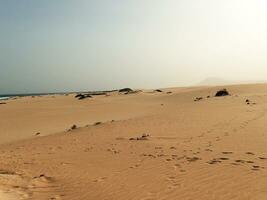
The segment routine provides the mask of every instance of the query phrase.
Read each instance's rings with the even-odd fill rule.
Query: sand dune
[[[240,200],[250,199],[265,200],[267,196],[266,188],[267,180],[267,138],[265,125],[267,118],[267,84],[255,84],[253,85],[240,85],[226,86],[232,96],[220,97],[213,96],[220,87],[168,88],[160,92],[144,91],[139,93],[125,95],[114,92],[109,96],[99,96],[79,101],[73,95],[65,96],[27,97],[19,99],[4,101],[8,103],[0,106],[0,112],[5,117],[0,120],[1,133],[0,138],[1,143],[0,148],[0,199],[41,199],[122,200],[128,199],[135,200],[169,200],[178,199],[223,200],[227,199]],[[76,129],[67,131],[74,124],[78,125]],[[197,97],[204,97],[198,101],[193,101]]]

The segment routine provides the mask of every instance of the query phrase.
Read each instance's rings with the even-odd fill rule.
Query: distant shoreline
[[[3,97],[0,97],[0,101],[3,100],[7,100],[11,97],[5,97],[7,96]]]
[[[89,93],[106,92],[110,92],[119,91],[114,89],[115,90],[105,90],[101,91],[103,90],[97,91],[78,91],[66,92],[62,92],[46,93],[22,93],[6,94],[0,94],[0,98],[13,97],[20,97],[33,96],[37,96],[54,95],[61,95],[81,93]]]
[[[69,94],[67,93],[28,93],[26,94],[1,94],[0,97],[0,101],[3,100],[7,100],[11,98],[18,97],[24,97],[35,96],[39,96],[54,95],[60,95]]]
[[[17,97],[30,96],[34,96],[49,95],[63,94],[61,95],[66,94],[68,93],[20,93],[18,94],[0,94],[0,98],[5,97]]]

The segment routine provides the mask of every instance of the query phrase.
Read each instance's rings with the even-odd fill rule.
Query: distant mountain
[[[241,84],[245,84],[262,83],[267,83],[267,81],[259,80],[258,81],[256,80],[239,81],[232,81],[223,79],[221,78],[212,77],[208,78],[202,81],[195,85],[204,86],[217,86],[224,85]]]

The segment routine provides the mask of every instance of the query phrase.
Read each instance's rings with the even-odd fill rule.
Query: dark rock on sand
[[[70,129],[70,130],[74,130],[78,128],[77,125],[74,124]]]
[[[96,126],[102,124],[102,122],[96,122],[94,125]]]
[[[154,92],[161,92],[163,91],[159,89],[155,89],[157,90],[154,90]]]
[[[231,94],[226,90],[226,89],[222,89],[222,90],[217,91],[215,95],[216,97],[227,96]]]
[[[143,134],[141,137],[131,138],[128,140],[149,140],[147,139],[151,136],[148,134]]]

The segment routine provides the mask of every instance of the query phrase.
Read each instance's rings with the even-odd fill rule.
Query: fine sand
[[[29,199],[40,200],[127,200],[267,200],[267,129],[266,125],[267,117],[267,84],[256,84],[254,85],[240,85],[220,87],[203,87],[162,89],[163,92],[144,91],[132,94],[120,94],[116,92],[95,96],[81,100],[74,98],[74,94],[66,96],[62,95],[35,97],[26,97],[1,101],[0,108],[0,199],[7,200]],[[214,97],[216,91],[225,87],[232,96]],[[73,130],[69,130],[73,125],[77,125]]]

